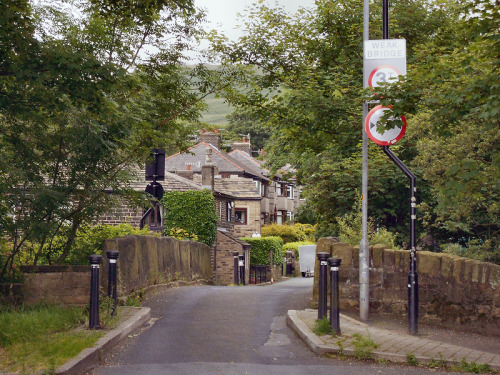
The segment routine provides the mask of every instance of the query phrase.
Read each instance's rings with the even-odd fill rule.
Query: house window
[[[232,211],[233,203],[231,202],[226,202],[226,219],[229,223],[231,221],[232,217]]]
[[[267,183],[263,182],[260,186],[261,186],[261,197],[268,197],[268,187]]]
[[[278,196],[282,196],[282,188],[281,183],[277,182],[276,185],[276,195]]]
[[[282,225],[283,223],[283,218],[282,211],[278,211],[277,213],[276,222],[278,225]]]
[[[286,190],[287,188],[287,198],[293,199],[294,197],[294,192],[293,185],[287,185]]]
[[[247,214],[247,208],[235,208],[235,223],[238,224],[242,225],[246,225],[248,221]]]
[[[294,218],[294,216],[293,212],[289,211],[287,213],[287,220],[290,222],[292,222]]]

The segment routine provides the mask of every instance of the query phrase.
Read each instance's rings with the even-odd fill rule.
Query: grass
[[[331,329],[330,322],[328,318],[323,318],[323,319],[315,321],[315,325],[313,329],[313,331],[316,335],[321,336],[330,333]]]
[[[457,371],[480,374],[478,373],[489,373],[492,371],[491,370],[488,364],[479,364],[473,361],[469,362],[468,362],[464,359],[462,359],[462,360],[458,366],[454,366],[453,365],[452,370]]]
[[[90,331],[79,329],[85,321],[85,309],[76,307],[68,308],[57,306],[47,306],[41,305],[33,307],[23,307],[15,309],[2,309],[0,316],[0,372],[13,372],[18,371],[22,374],[29,374],[41,371],[51,371],[79,353],[83,349],[91,346],[103,335],[103,331]]]
[[[373,349],[375,349],[379,346],[369,337],[364,337],[360,334],[357,333],[352,336],[356,339],[353,343],[354,347],[354,356],[359,359],[373,359]]]

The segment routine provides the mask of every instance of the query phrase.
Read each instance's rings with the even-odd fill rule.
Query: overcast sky
[[[231,39],[235,39],[242,34],[234,28],[242,22],[237,20],[237,13],[242,13],[244,9],[253,3],[255,3],[259,0],[195,0],[195,5],[200,8],[203,8],[207,10],[207,17],[210,22],[210,29],[217,29],[222,31]],[[264,2],[273,8],[276,2],[279,6],[283,6],[287,11],[292,13],[296,11],[300,6],[305,7],[310,7],[314,5],[314,0],[268,0]]]

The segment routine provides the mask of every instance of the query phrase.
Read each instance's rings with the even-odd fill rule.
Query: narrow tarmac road
[[[311,352],[293,332],[286,326],[285,317],[289,308],[298,310],[308,308],[312,291],[312,278],[293,278],[273,285],[261,286],[229,287],[205,286],[176,288],[157,294],[143,304],[152,308],[152,323],[136,332],[110,353],[102,364],[89,375],[140,375],[250,374],[267,375],[342,374],[351,375],[376,374],[429,374],[430,370],[394,365],[383,365],[371,362],[361,362],[320,357]],[[432,370],[433,375],[440,373]]]

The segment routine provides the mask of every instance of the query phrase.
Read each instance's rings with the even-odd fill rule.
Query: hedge
[[[270,265],[269,252],[272,250],[273,264],[277,265],[282,264],[283,260],[283,240],[279,237],[264,237],[256,238],[252,237],[250,238],[246,237],[241,239],[248,243],[252,246],[250,254],[250,265]]]
[[[291,225],[287,225],[269,224],[271,225],[266,225],[261,228],[261,233],[262,237],[276,236],[281,237],[284,243],[294,242],[305,241],[307,240],[306,235],[301,229],[300,227],[296,227]]]
[[[215,200],[210,190],[205,189],[203,190],[173,191],[165,192],[162,201],[165,208],[164,223],[164,229],[163,233],[168,236],[173,228],[177,231],[181,229],[192,235],[198,236],[198,241],[206,244],[211,247],[215,241],[217,233],[217,221],[218,219],[215,207]]]

